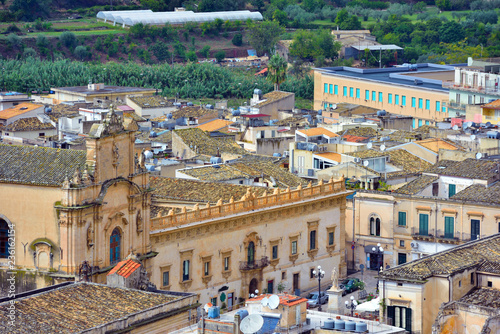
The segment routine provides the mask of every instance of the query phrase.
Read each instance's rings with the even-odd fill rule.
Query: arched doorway
[[[249,288],[249,297],[251,294],[255,294],[255,292],[258,288],[258,280],[255,278],[254,278],[250,281]]]
[[[112,233],[110,237],[110,264],[113,264],[118,262],[121,258],[121,233],[119,229],[120,228],[115,228]]]
[[[253,265],[255,262],[255,246],[253,241],[250,241],[247,250],[247,259],[248,265]]]
[[[9,255],[9,246],[8,241],[9,235],[8,237],[9,232],[9,228],[8,224],[5,220],[1,219],[0,220],[0,258],[7,258]]]

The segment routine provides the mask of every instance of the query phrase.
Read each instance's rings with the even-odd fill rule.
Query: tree
[[[282,57],[275,53],[270,59],[268,63],[268,74],[267,79],[271,81],[274,85],[275,91],[279,91],[281,83],[283,83],[286,79],[286,74],[288,65],[286,61]]]
[[[454,21],[450,21],[450,22],[445,23],[440,27],[439,32],[440,37],[442,42],[448,43],[452,43],[457,42],[464,39],[465,37],[465,33],[461,25],[461,24],[458,23]]]
[[[23,57],[26,58],[32,57],[33,58],[37,56],[37,52],[32,48],[28,47],[29,48],[25,48],[23,52]]]
[[[441,10],[446,11],[451,9],[451,5],[450,0],[436,0],[435,3],[437,7]]]
[[[20,37],[13,33],[10,33],[7,37],[8,42],[14,47],[21,47],[22,45],[22,41]]]
[[[67,48],[71,48],[75,46],[77,41],[75,34],[71,32],[67,31],[65,32],[64,32],[60,35],[59,39],[63,45],[67,47]]]
[[[198,58],[195,51],[190,51],[186,53],[186,56],[189,61],[196,62],[198,61]]]
[[[242,34],[240,33],[236,33],[232,39],[232,44],[236,46],[241,46],[242,44]]]
[[[340,42],[334,42],[333,35],[330,34],[328,30],[313,31],[305,30],[298,30],[295,35],[292,43],[290,46],[290,54],[305,60],[312,61],[320,57],[333,59],[337,57],[341,47]]]
[[[205,45],[200,51],[199,53],[206,59],[208,59],[210,54],[210,47],[209,45]]]
[[[258,55],[262,55],[265,53],[269,53],[279,39],[280,35],[284,33],[285,29],[279,25],[278,21],[264,21],[262,22],[256,22],[252,23],[249,27],[249,39],[250,43],[257,51]]]
[[[198,6],[198,10],[202,12],[227,11],[239,10],[239,9],[243,8],[246,2],[245,0],[202,0]]]
[[[252,6],[256,7],[259,12],[261,11],[265,4],[263,0],[252,0],[251,2]]]
[[[168,47],[165,43],[159,42],[157,42],[151,46],[150,49],[159,62],[163,62],[167,61],[171,58],[171,54]]]
[[[288,17],[287,13],[279,9],[276,9],[273,14],[272,17],[273,20],[278,21],[280,25],[284,26],[286,25],[288,21]]]
[[[14,0],[9,8],[11,12],[15,13],[16,17],[20,20],[29,21],[33,21],[37,18],[42,17],[48,17],[50,13],[50,6],[51,0]]]
[[[226,54],[224,50],[220,50],[216,52],[214,56],[219,63],[225,58]]]
[[[74,51],[74,54],[76,58],[82,61],[88,58],[89,54],[89,53],[86,47],[81,45],[79,46],[77,46]]]
[[[342,24],[340,24],[340,29],[345,30],[358,30],[362,28],[361,23],[356,15],[352,15],[347,19],[342,22]]]
[[[422,12],[426,10],[426,3],[422,1],[419,2],[414,5],[413,6],[413,10],[417,12]]]
[[[337,15],[335,19],[335,24],[337,24],[339,26],[346,20],[349,18],[349,14],[345,8],[341,10],[337,13]]]

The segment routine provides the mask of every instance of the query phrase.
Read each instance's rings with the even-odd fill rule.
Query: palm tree
[[[286,61],[281,57],[277,53],[270,58],[268,65],[268,74],[267,78],[274,84],[275,91],[279,91],[280,85],[282,83],[286,80],[286,74],[288,65]]]

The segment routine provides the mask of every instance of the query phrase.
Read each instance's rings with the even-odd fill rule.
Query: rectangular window
[[[456,185],[452,184],[449,184],[449,198],[450,198],[456,194]]]
[[[347,87],[345,86],[343,86],[343,96],[347,97]]]
[[[228,271],[230,267],[230,257],[224,257],[224,271]]]
[[[422,120],[418,120],[418,125],[420,128],[423,124],[423,121]]]
[[[461,103],[461,98],[460,93],[456,93],[456,103],[459,104]]]
[[[314,279],[315,277],[314,272],[315,268],[310,268],[310,279]]]
[[[412,128],[415,129],[416,127],[416,121],[414,118],[412,121],[413,125],[412,123]]]
[[[402,101],[401,105],[404,106],[406,106],[406,96],[403,95],[402,97]]]
[[[360,96],[360,89],[358,88],[356,88],[356,98],[358,98],[359,100]]]
[[[328,235],[328,245],[334,245],[334,232],[329,232]]]
[[[218,298],[216,297],[212,298],[211,297],[211,302],[213,306],[217,306],[217,302]]]
[[[401,247],[405,247],[405,240],[400,240],[399,246]]]
[[[206,261],[208,262],[204,262],[204,276],[209,276],[210,274],[210,262]]]
[[[278,259],[278,245],[274,245],[273,247],[272,245],[272,259]]]
[[[393,103],[393,98],[391,93],[388,93],[388,103],[391,104]]]
[[[334,94],[337,95],[338,95],[338,85],[334,85]]]
[[[415,108],[416,106],[416,98],[414,97],[412,97],[411,107]]]
[[[369,90],[365,90],[365,100],[369,101],[370,99]]]
[[[167,286],[171,285],[169,283],[169,271],[166,271],[162,273],[162,286]]]
[[[354,89],[355,88],[351,87],[349,89],[349,95],[350,97],[354,97]]]
[[[419,214],[419,235],[427,236],[428,234],[428,224],[429,218],[428,214]]]
[[[487,281],[487,285],[488,287],[492,287],[492,281]]]
[[[444,102],[441,108],[441,111],[444,113],[446,113],[446,106],[444,104]]]
[[[438,101],[436,101],[436,106],[435,107],[436,111],[438,111],[439,113],[440,109],[440,102]]]
[[[328,104],[326,102],[324,105],[325,110],[326,109],[328,108]]]
[[[445,230],[444,237],[447,238],[453,238],[454,236],[454,217],[445,217]]]
[[[471,240],[476,240],[478,237],[480,233],[480,220],[475,219],[471,219]]]
[[[423,107],[423,99],[421,98],[419,98],[418,104],[418,108],[422,109]]]
[[[401,226],[406,226],[406,212],[399,212],[398,215],[398,225]]]
[[[471,273],[470,276],[470,282],[471,284],[475,284],[474,275],[474,273]]]
[[[310,248],[308,249],[312,250],[316,249],[316,230],[312,230],[311,232],[310,230]]]
[[[329,94],[333,94],[333,84],[329,84]]]
[[[395,105],[399,105],[399,95],[397,94],[395,94]]]
[[[327,93],[328,91],[328,85],[326,82],[324,85],[324,93]]]
[[[383,93],[381,92],[379,92],[379,102],[383,102]]]
[[[398,253],[398,265],[399,265],[403,264],[407,262],[407,254],[405,253]]]
[[[188,260],[184,260],[183,263],[183,275],[182,277],[183,281],[186,281],[190,279],[190,271],[189,273],[190,267],[190,261]]]
[[[425,109],[428,110],[430,110],[430,100],[428,99],[426,99],[425,105]]]
[[[292,241],[291,246],[291,254],[293,255],[297,254],[297,241]]]
[[[377,101],[376,91],[372,91],[372,99],[373,101]]]

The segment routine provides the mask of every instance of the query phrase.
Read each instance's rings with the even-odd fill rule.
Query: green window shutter
[[[445,232],[444,237],[447,238],[453,238],[454,236],[454,217],[445,217]]]
[[[406,226],[406,212],[399,212],[398,223],[399,226]]]
[[[419,217],[419,235],[428,235],[428,214],[420,214]]]
[[[449,198],[455,195],[456,193],[456,185],[452,184],[450,184],[449,187]]]

